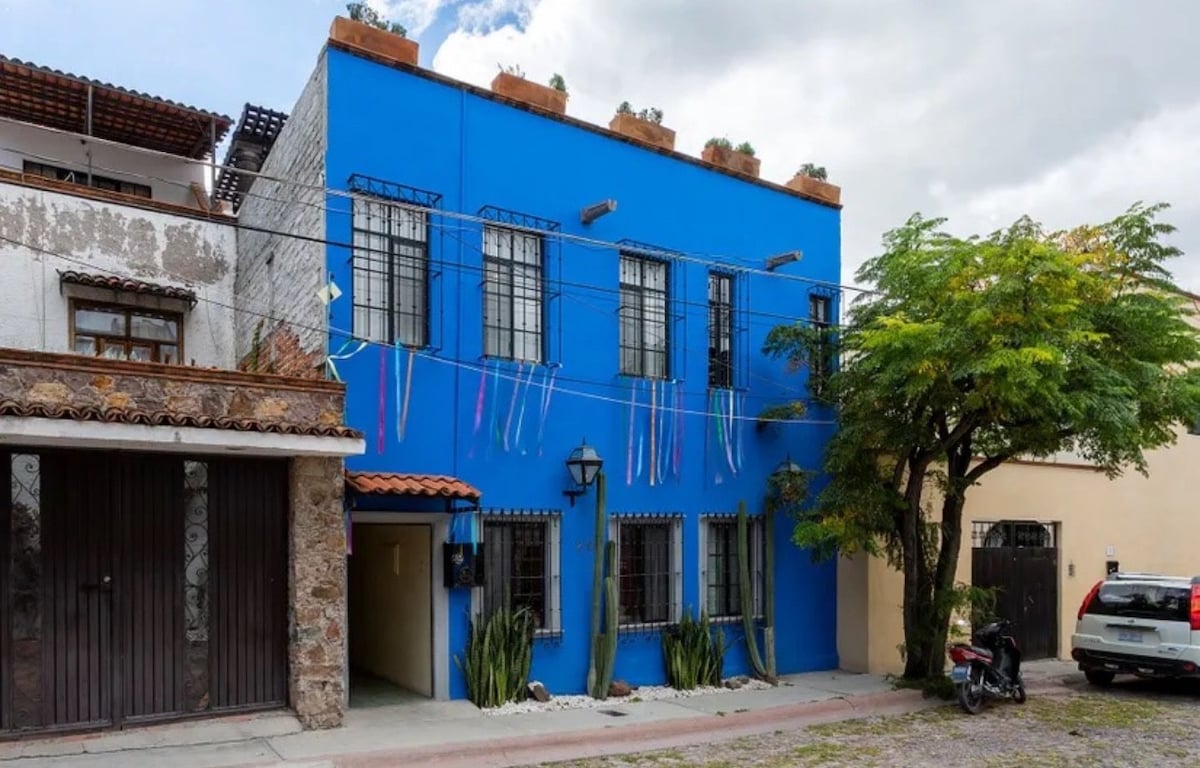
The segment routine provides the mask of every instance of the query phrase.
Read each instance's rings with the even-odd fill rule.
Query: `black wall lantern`
[[[566,461],[567,468],[576,487],[564,491],[564,495],[569,496],[571,505],[574,506],[575,498],[584,494],[595,479],[604,462],[594,448],[587,444],[585,439],[580,446],[574,449]]]

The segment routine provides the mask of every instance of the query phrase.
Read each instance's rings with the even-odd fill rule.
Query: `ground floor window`
[[[619,573],[619,598],[618,621],[623,628],[676,622],[679,618],[682,593],[681,563],[682,537],[681,520],[676,517],[631,517],[614,521],[612,537],[617,546],[617,565]]]
[[[483,529],[484,563],[484,584],[478,591],[477,609],[487,616],[502,606],[507,596],[513,607],[527,607],[533,615],[536,628],[541,635],[561,632],[561,614],[559,596],[561,573],[559,554],[559,515],[550,513],[535,515],[506,515],[502,513],[485,513]]]
[[[742,617],[740,564],[738,558],[738,520],[733,516],[715,517],[704,518],[701,527],[702,561],[701,584],[707,612],[712,619],[732,619]],[[762,616],[764,600],[765,542],[762,517],[748,518],[747,545],[754,616]]]

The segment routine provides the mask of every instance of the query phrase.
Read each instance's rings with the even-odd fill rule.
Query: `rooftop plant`
[[[407,31],[401,24],[382,18],[377,11],[364,2],[352,2],[345,5],[350,19],[357,21],[402,37],[406,37]]]
[[[565,94],[569,92],[568,91],[565,79],[560,73],[553,74],[548,83],[550,87]]]
[[[822,181],[827,181],[827,172],[825,167],[816,165],[812,163],[804,163],[797,172],[797,175],[805,176]]]
[[[755,155],[755,149],[748,141],[744,141],[736,147],[734,151],[748,155],[752,157]]]
[[[519,65],[508,65],[498,64],[499,70],[503,73],[509,74],[522,79],[525,79],[525,74]]]
[[[720,137],[713,137],[708,140],[705,145],[706,148],[710,147],[714,147],[733,150],[732,142],[728,138]]]
[[[658,125],[661,125],[664,114],[662,110],[655,107],[644,108],[635,112],[628,101],[624,101],[618,106],[617,113],[631,115],[638,119]]]

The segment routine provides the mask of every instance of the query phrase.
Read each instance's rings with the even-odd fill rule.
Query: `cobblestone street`
[[[908,715],[854,720],[727,742],[633,755],[559,763],[553,768],[754,768],[800,768],[866,766],[929,766],[998,768],[1040,766],[1194,766],[1200,763],[1200,730],[1196,714],[1200,696],[1199,685],[1164,686],[1135,683],[1100,692],[1076,684],[1053,695],[1032,696],[1024,706],[1007,703],[990,706],[981,716],[967,716],[955,704]]]

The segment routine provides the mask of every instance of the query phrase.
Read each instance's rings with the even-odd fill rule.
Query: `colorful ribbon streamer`
[[[401,349],[399,345],[393,347],[394,356],[395,378],[395,392],[396,414],[397,418],[396,427],[396,436],[398,442],[403,442],[403,432],[401,424],[401,403],[403,398],[402,389],[402,372]]]
[[[745,401],[746,397],[744,392],[740,397],[739,411],[740,417],[737,427],[737,468],[739,472],[742,471],[746,420],[745,417]]]
[[[377,434],[377,453],[383,455],[385,448],[385,426],[386,404],[386,379],[387,365],[385,347],[381,345],[379,351],[378,423]]]
[[[626,484],[631,486],[633,478],[633,455],[635,400],[636,396],[636,381],[630,381],[630,390],[629,415],[627,434],[628,434]]]
[[[677,424],[673,449],[673,474],[678,482],[680,478],[682,459],[682,440],[685,424],[685,416],[683,410],[683,397],[682,382],[676,381],[675,386],[676,391],[675,408],[675,416]]]
[[[493,439],[496,445],[500,445],[500,432],[499,423],[497,417],[497,410],[499,379],[499,363],[497,363],[492,372],[492,394],[489,421],[489,431],[492,435],[489,439],[489,455]]]
[[[468,458],[474,458],[475,451],[479,433],[481,427],[485,395],[486,391],[487,367],[487,360],[480,369],[480,378],[476,398],[476,402],[473,426],[472,444],[468,454]]]
[[[409,405],[411,396],[413,372],[415,357],[415,351],[410,347],[408,354],[402,412],[399,429],[399,438],[400,442],[404,441],[409,410]]]
[[[658,387],[655,381],[648,382],[650,390],[649,435],[649,483],[651,487],[655,487],[657,466],[656,453],[656,412]]]
[[[554,389],[557,370],[557,366],[553,366],[548,369],[548,383],[544,378],[543,387],[543,396],[538,435],[538,455],[542,456],[542,448],[545,426],[550,406],[551,398]]]
[[[514,380],[512,396],[510,400],[510,406],[507,418],[505,423],[503,437],[503,447],[506,454],[510,449],[510,444],[509,437],[516,408],[520,387],[521,376],[523,372],[523,363],[518,363],[518,369]]]
[[[335,380],[342,381],[340,374],[334,362],[336,360],[346,360],[352,358],[368,346],[368,342],[364,340],[356,341],[349,338],[341,347],[336,354],[328,355],[326,359],[326,365]],[[352,351],[346,352],[351,345],[356,345]]]
[[[521,455],[526,455],[525,449],[521,447],[521,438],[522,430],[530,386],[536,369],[534,365],[530,363],[529,372],[525,384],[524,393],[521,399],[521,406],[516,428],[514,439],[514,447],[521,448]]]

